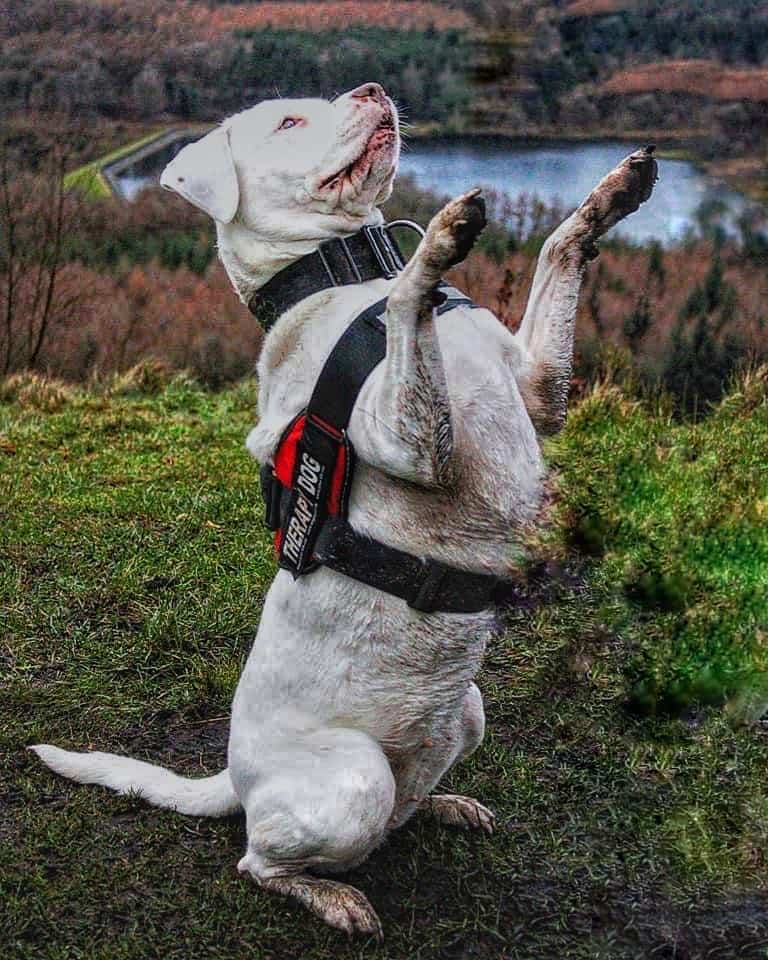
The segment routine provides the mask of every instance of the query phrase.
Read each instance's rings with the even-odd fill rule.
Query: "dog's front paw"
[[[451,201],[435,215],[428,226],[424,241],[424,255],[430,266],[440,274],[465,259],[486,224],[486,215],[485,202],[480,193],[480,189],[476,188]]]
[[[633,212],[651,196],[653,186],[658,178],[658,166],[654,156],[655,146],[649,145],[636,151],[627,157],[598,184],[583,204],[581,210],[590,227],[590,240],[596,239],[617,223]]]
[[[495,815],[481,803],[471,798],[458,795],[432,795],[424,802],[424,810],[436,818],[440,823],[465,829],[481,829],[489,835],[493,833],[495,821]]]

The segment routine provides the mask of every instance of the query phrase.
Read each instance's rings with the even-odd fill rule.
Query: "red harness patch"
[[[298,488],[311,496],[316,474],[312,463],[300,460],[299,453],[301,443],[304,437],[308,419],[307,414],[301,413],[292,421],[282,436],[274,457],[274,477],[284,489],[292,491]],[[327,437],[335,442],[336,450],[335,461],[332,466],[330,486],[326,495],[318,506],[325,516],[346,517],[349,490],[351,479],[354,454],[345,432],[340,432],[314,414],[311,418],[312,426],[321,430]],[[279,557],[282,553],[284,532],[280,526],[275,533],[275,548]]]

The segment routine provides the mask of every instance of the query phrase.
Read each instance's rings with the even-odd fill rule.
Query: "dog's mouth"
[[[343,188],[348,183],[354,186],[359,185],[367,176],[375,159],[384,148],[391,148],[397,139],[394,116],[392,110],[387,110],[375,128],[364,143],[354,160],[321,181],[318,186],[320,191],[333,190],[338,187]]]

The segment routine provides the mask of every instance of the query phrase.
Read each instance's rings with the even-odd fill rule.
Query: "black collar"
[[[267,333],[281,314],[312,294],[331,287],[360,283],[376,278],[393,278],[405,266],[405,259],[390,231],[395,226],[407,226],[423,235],[421,228],[410,221],[397,221],[383,226],[366,226],[350,237],[334,239],[322,243],[316,251],[303,257],[281,270],[254,294],[247,306]]]

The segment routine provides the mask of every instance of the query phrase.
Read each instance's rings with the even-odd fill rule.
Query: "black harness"
[[[286,428],[271,463],[262,466],[261,479],[268,527],[275,532],[279,565],[297,578],[322,565],[402,599],[412,608],[424,612],[477,612],[491,606],[499,578],[453,568],[438,561],[416,557],[357,533],[347,521],[347,503],[354,466],[354,452],[346,433],[357,396],[368,377],[386,355],[386,328],[383,320],[388,300],[382,299],[359,314],[340,337],[322,369],[306,409]],[[366,228],[349,239],[324,242],[317,251],[286,268],[260,290],[249,305],[252,311],[268,330],[282,312],[316,291],[380,277],[394,277],[405,262],[387,227]],[[476,305],[454,288],[443,283],[438,287],[439,316],[459,305]]]

